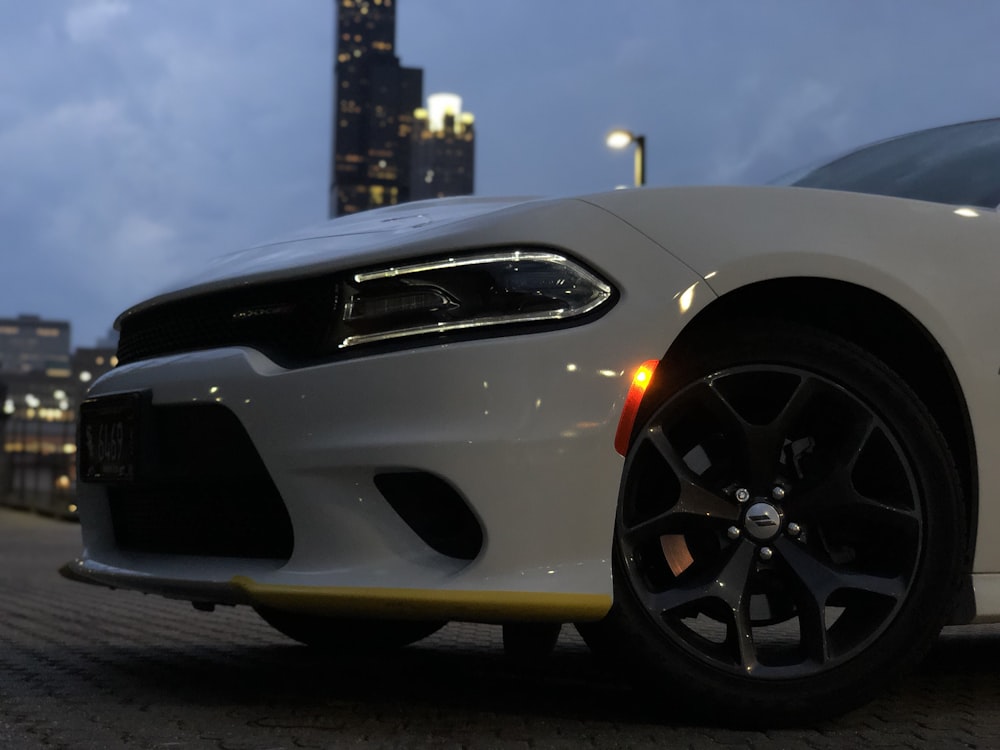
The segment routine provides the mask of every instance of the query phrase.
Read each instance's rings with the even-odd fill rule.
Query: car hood
[[[341,217],[308,227],[255,247],[219,256],[193,278],[178,283],[177,288],[200,286],[229,279],[264,275],[292,268],[301,269],[364,257],[366,263],[372,259],[371,251],[378,247],[408,243],[418,235],[435,234],[457,223],[533,201],[531,198],[473,198],[469,197],[415,202]]]
[[[358,213],[329,220],[290,233],[254,247],[221,255],[210,260],[193,275],[177,279],[158,294],[134,305],[120,315],[116,324],[131,314],[167,301],[266,280],[289,278],[394,260],[404,256],[409,248],[432,245],[436,238],[459,231],[464,226],[475,227],[484,217],[551,202],[533,197],[481,198],[460,197],[415,202]]]
[[[895,201],[893,199],[783,187],[743,187],[677,187],[619,191],[563,198],[449,198],[403,204],[333,219],[257,246],[217,258],[195,276],[174,284],[171,288],[126,310],[118,320],[147,308],[178,299],[246,285],[374,266],[436,253],[503,245],[546,244],[559,247],[576,233],[590,231],[587,217],[610,216],[646,237],[702,277],[721,268],[733,254],[739,255],[742,244],[734,242],[728,222],[719,222],[719,215],[739,213],[742,232],[763,232],[762,245],[773,243],[772,221],[761,221],[762,216],[780,216],[787,233],[791,215],[810,216],[794,224],[800,227],[836,220],[837,211],[828,211],[830,204]]]

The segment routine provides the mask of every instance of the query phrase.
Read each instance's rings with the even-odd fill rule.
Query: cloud
[[[118,258],[130,256],[146,256],[154,252],[158,252],[175,238],[176,232],[164,223],[142,215],[130,214],[120,220],[117,227],[112,234],[110,248]]]
[[[159,290],[173,275],[192,276],[207,258],[325,218],[329,173],[335,0],[61,0],[0,2],[0,46],[6,55],[0,78],[0,226],[3,235],[0,315],[30,312],[72,318],[78,343],[93,340],[126,305]],[[481,194],[569,194],[608,189],[631,179],[631,155],[605,149],[603,135],[616,124],[647,135],[648,174],[651,185],[762,179],[879,137],[935,124],[995,114],[998,6],[983,4],[974,24],[947,4],[915,3],[902,15],[891,4],[762,0],[755,4],[638,0],[612,8],[607,0],[470,2],[466,0],[401,0],[396,51],[406,65],[425,69],[425,91],[454,90],[477,119],[477,191]]]
[[[67,11],[65,18],[65,29],[71,40],[77,43],[86,43],[99,41],[105,37],[110,31],[115,22],[130,11],[130,5],[124,0],[78,0],[77,4]]]
[[[775,163],[781,163],[783,154],[788,152],[801,153],[801,148],[795,147],[811,124],[821,123],[824,129],[835,130],[842,127],[844,106],[842,93],[836,85],[813,79],[807,79],[770,99],[767,111],[758,116],[755,127],[751,129],[738,129],[730,131],[733,140],[722,144],[713,154],[713,163],[706,175],[706,181],[725,184],[744,181],[751,177],[755,181],[777,177]],[[750,112],[753,108],[753,103],[761,94],[758,80],[751,78],[743,82],[739,99],[732,103],[735,108]]]

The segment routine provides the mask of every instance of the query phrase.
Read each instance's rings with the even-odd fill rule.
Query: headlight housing
[[[120,364],[195,350],[242,346],[256,349],[286,368],[302,367],[341,357],[360,356],[373,348],[432,343],[441,334],[468,338],[539,326],[580,323],[610,307],[616,294],[612,286],[574,260],[543,248],[501,248],[354,271],[336,272],[240,286],[162,302],[127,312],[117,321],[121,331],[118,353]]]
[[[401,338],[525,323],[566,320],[590,314],[613,297],[612,287],[576,262],[558,253],[542,250],[514,249],[429,260],[359,272],[343,280],[335,338],[338,349]]]

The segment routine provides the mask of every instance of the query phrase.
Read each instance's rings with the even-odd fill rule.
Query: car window
[[[935,128],[893,138],[864,147],[806,172],[799,172],[780,182],[789,185],[840,190],[938,202],[948,204],[995,208],[1000,204],[1000,118]]]

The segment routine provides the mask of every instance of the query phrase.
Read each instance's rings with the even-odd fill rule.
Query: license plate
[[[139,392],[91,399],[80,405],[80,427],[78,441],[80,480],[88,482],[130,482],[136,480],[141,454],[140,447],[141,411],[147,395]]]

